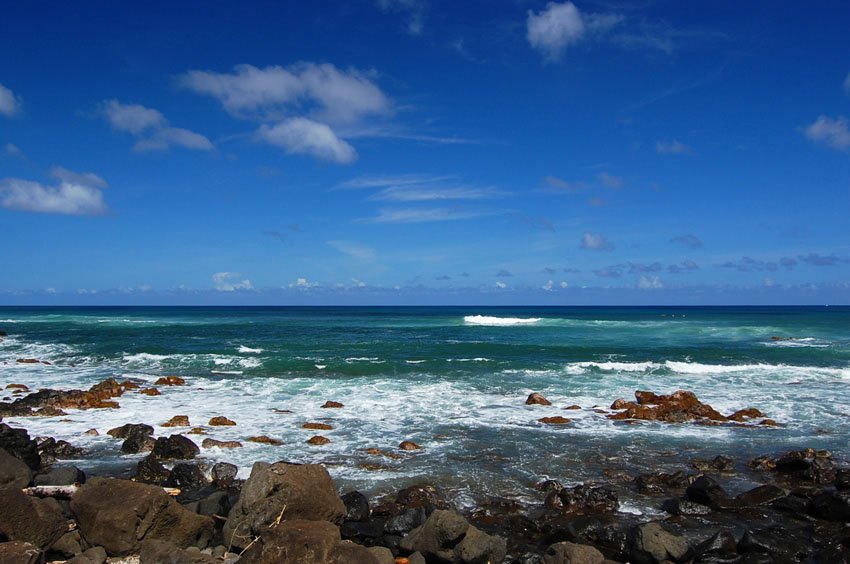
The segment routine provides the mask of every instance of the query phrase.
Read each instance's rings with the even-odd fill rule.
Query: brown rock
[[[189,418],[185,415],[175,415],[168,421],[162,424],[163,427],[175,427],[190,426]]]
[[[771,419],[763,419],[759,424],[759,425],[764,426],[778,426],[778,424],[775,420]]]
[[[194,427],[189,431],[186,433],[188,434],[203,435],[207,434],[207,430],[205,428],[201,427]]]
[[[67,416],[66,412],[62,410],[52,406],[48,406],[35,410],[31,415],[38,416],[46,417],[63,416]]]
[[[43,564],[45,561],[45,555],[39,548],[29,543],[21,541],[0,542],[0,564]]]
[[[319,430],[332,430],[334,426],[323,423],[309,422],[302,424],[302,428],[306,429]]]
[[[658,404],[661,399],[663,398],[650,391],[636,391],[635,396],[638,404],[642,405],[649,404]]]
[[[622,398],[618,398],[611,404],[610,409],[614,410],[618,410],[627,408],[631,404],[634,402],[629,402]]]
[[[86,431],[85,434],[91,436],[99,436],[99,433],[97,429],[95,428],[93,428]]]
[[[669,395],[657,395],[652,392],[638,391],[635,394],[638,404],[627,402],[620,413],[607,415],[608,418],[616,420],[641,420],[671,422],[678,423],[692,421],[709,424],[729,421],[709,405],[699,401],[694,393],[689,391],[679,390]]]
[[[238,448],[243,446],[241,442],[237,441],[221,441],[209,438],[203,439],[202,446],[204,448]]]
[[[551,402],[539,393],[533,392],[527,397],[525,404],[528,405],[542,405],[547,406],[552,405]]]
[[[406,441],[402,441],[399,445],[399,449],[407,451],[419,450],[423,447],[412,441]]]
[[[41,363],[41,361],[37,359],[31,358],[21,358],[16,360],[16,363],[25,364],[37,364]]]
[[[581,406],[577,405],[572,405],[567,407],[563,408],[566,410],[580,410],[582,409]]]
[[[13,384],[9,384],[4,388],[6,389],[19,390],[17,391],[29,392],[30,390],[26,385],[22,384],[11,383]]]
[[[341,403],[336,401],[328,400],[320,407],[323,408],[343,408],[344,406],[345,405]]]
[[[759,410],[755,408],[745,408],[747,409],[742,409],[735,412],[728,417],[728,419],[733,421],[742,422],[747,419],[751,419],[761,417],[765,417],[765,414]]]
[[[135,389],[139,389],[140,385],[136,383],[129,380],[125,380],[125,381],[120,383],[121,386],[126,390]]]
[[[320,436],[321,435],[316,435],[307,440],[306,442],[312,445],[323,445],[328,444],[332,441],[326,437]]]
[[[210,419],[208,425],[213,426],[234,426],[237,424],[232,420],[228,419],[227,417],[221,416],[217,416]]]
[[[156,388],[146,388],[141,390],[140,389],[139,393],[144,395],[151,396],[157,396],[161,395],[161,392]]]
[[[180,386],[184,385],[186,381],[182,378],[177,376],[165,376],[161,377],[155,381],[155,385]]]
[[[42,499],[25,495],[19,488],[5,488],[0,490],[0,505],[3,509],[0,513],[0,537],[5,541],[22,541],[31,543],[41,549],[47,549],[67,531],[67,522],[57,501],[53,499]]]
[[[283,441],[264,435],[260,436],[250,437],[247,440],[250,442],[265,444],[273,445],[275,446],[283,444]]]
[[[552,417],[545,417],[538,420],[541,424],[542,423],[549,425],[561,425],[568,424],[572,422],[572,420],[561,416],[554,416]]]
[[[61,390],[43,389],[16,400],[11,405],[7,405],[8,411],[13,412],[17,415],[33,415],[33,410],[48,408],[59,410],[67,408],[78,409],[103,408],[116,408],[120,406],[114,401],[107,401],[111,398],[121,396],[124,390],[114,379],[109,379],[92,386],[88,391],[76,390]]]

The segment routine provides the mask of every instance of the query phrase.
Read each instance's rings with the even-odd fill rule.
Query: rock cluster
[[[741,409],[727,417],[721,414],[710,405],[702,403],[692,391],[679,390],[669,395],[659,395],[649,391],[635,391],[635,402],[618,399],[613,402],[610,408],[619,412],[607,415],[608,419],[619,420],[634,420],[657,421],[672,423],[680,423],[694,421],[712,424],[717,424],[731,421],[742,422],[765,415],[756,408]]]

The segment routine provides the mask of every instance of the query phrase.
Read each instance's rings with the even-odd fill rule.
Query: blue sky
[[[592,2],[380,0],[350,3],[120,2],[16,2],[5,7],[0,29],[0,154],[1,304],[586,304],[850,303],[850,33],[850,7],[844,2]]]

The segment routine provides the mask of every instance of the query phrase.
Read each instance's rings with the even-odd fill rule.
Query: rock
[[[689,546],[684,538],[673,534],[667,531],[657,522],[651,522],[640,525],[632,529],[629,541],[631,557],[636,564],[661,562],[667,560],[678,561],[685,561],[689,551]]]
[[[633,402],[630,402],[622,398],[618,398],[612,403],[609,409],[615,410],[619,410],[627,408],[627,407],[635,405]]]
[[[565,407],[562,409],[567,410],[581,410],[582,408],[581,406],[577,405],[572,405]]]
[[[418,507],[424,507],[429,510],[435,507],[445,509],[446,505],[442,500],[439,493],[436,488],[428,484],[415,484],[399,491],[396,496],[394,505],[402,510]]]
[[[106,433],[112,437],[125,440],[121,448],[122,452],[133,454],[133,453],[146,452],[152,450],[155,441],[152,437],[154,430],[152,426],[144,424],[125,424],[123,426],[111,429]]]
[[[541,405],[548,406],[552,405],[551,402],[542,395],[536,392],[532,392],[527,398],[525,404],[528,405]]]
[[[67,522],[61,511],[59,504],[53,499],[41,499],[25,495],[18,489],[5,488],[0,490],[0,538],[11,541],[22,541],[30,543],[43,550],[47,549],[67,531]]]
[[[205,428],[201,427],[194,427],[188,431],[187,434],[205,435],[207,434],[207,430]]]
[[[32,358],[18,358],[20,359],[16,359],[16,363],[23,364],[39,364],[43,362],[39,360]]]
[[[85,483],[86,478],[84,472],[78,468],[73,466],[68,467],[54,468],[45,473],[36,475],[33,481],[34,486],[57,485],[69,485],[77,483]]]
[[[153,540],[149,539],[142,542],[140,547],[139,558],[139,564],[221,564],[222,560],[199,552],[184,550],[165,540]]]
[[[170,471],[165,468],[154,455],[150,454],[139,462],[133,480],[140,482],[151,484],[164,484],[168,479],[170,475]]]
[[[235,426],[236,424],[234,421],[223,416],[218,416],[210,418],[208,425],[213,426]]]
[[[769,554],[777,562],[807,562],[806,554],[811,550],[801,544],[786,531],[778,528],[776,529],[747,530],[742,537],[737,546],[738,552],[742,554]]]
[[[710,460],[697,460],[692,465],[695,469],[701,472],[730,472],[734,471],[734,460],[730,457],[722,455],[719,455]]]
[[[224,519],[231,508],[230,504],[229,495],[223,491],[216,491],[197,502],[197,508],[196,512],[201,515],[218,516]]]
[[[339,530],[330,522],[295,519],[281,522],[279,526],[266,529],[261,538],[261,542],[255,543],[246,550],[240,559],[240,564],[332,564],[336,562],[336,552],[341,540]]]
[[[50,548],[51,552],[57,553],[67,558],[71,558],[83,552],[81,545],[81,537],[78,530],[74,530],[63,534]]]
[[[399,449],[407,451],[419,450],[423,447],[412,441],[404,440],[399,445]]]
[[[302,425],[302,429],[321,430],[332,430],[333,426],[329,424],[312,422],[307,422]]]
[[[341,403],[336,401],[328,400],[320,407],[323,408],[343,408],[344,406],[345,405]]]
[[[162,395],[160,391],[156,388],[150,387],[152,388],[148,388],[142,389],[137,393],[144,395],[151,396],[157,396]]]
[[[0,411],[14,412],[18,415],[33,415],[33,410],[47,408],[58,410],[69,408],[78,409],[107,408],[119,408],[118,402],[108,400],[112,398],[121,396],[125,390],[115,379],[109,379],[92,386],[88,391],[76,390],[63,391],[59,390],[43,389],[19,399],[10,404],[5,404]]]
[[[730,499],[728,495],[718,482],[709,476],[701,475],[686,489],[686,497],[690,500],[716,509],[728,506]]]
[[[155,385],[177,386],[181,386],[185,384],[185,380],[183,378],[176,376],[164,376],[166,377],[161,377],[155,381]]]
[[[736,496],[736,500],[743,506],[755,506],[768,504],[787,495],[785,490],[773,485],[763,485],[742,493]]]
[[[244,547],[248,538],[260,534],[261,530],[271,524],[284,512],[287,520],[294,519],[325,520],[336,524],[341,523],[346,514],[346,507],[337,495],[333,482],[324,467],[312,464],[296,465],[280,462],[273,464],[259,462],[254,464],[250,476],[243,486],[238,500],[230,512],[223,531],[225,541],[239,547]]]
[[[121,387],[125,390],[138,389],[141,387],[138,383],[128,380],[126,380],[120,383]]]
[[[715,558],[722,562],[724,558],[728,561],[734,561],[737,556],[737,543],[734,536],[729,531],[721,530],[701,543],[694,549],[693,554],[697,557],[699,562],[707,561],[711,562],[710,558]]]
[[[421,527],[416,528],[403,538],[399,544],[400,548],[408,552],[419,552],[429,560],[466,563],[491,562],[502,562],[506,554],[506,542],[498,537],[487,535],[471,525],[461,516],[451,511],[435,510]]]
[[[348,521],[344,522],[340,527],[340,532],[343,539],[357,539],[362,542],[369,540],[374,543],[379,541],[374,540],[383,537],[385,533],[384,528],[385,523],[383,519],[378,518],[374,518],[364,522]]]
[[[38,471],[41,467],[41,459],[38,452],[38,445],[35,440],[31,439],[25,429],[15,429],[4,423],[0,423],[0,447],[9,454],[21,460],[32,470]]]
[[[396,561],[390,549],[383,547],[379,546],[375,546],[368,549],[376,559],[378,564],[395,564]]]
[[[28,486],[32,480],[32,470],[21,460],[11,455],[4,449],[0,448],[0,488],[8,487],[20,489]]]
[[[121,556],[138,551],[144,540],[167,540],[181,548],[192,546],[204,548],[212,537],[214,526],[211,518],[197,515],[183,508],[159,487],[109,478],[93,478],[80,488],[71,500],[71,509],[77,520],[81,533],[89,544],[104,547],[110,556]]]
[[[72,445],[66,441],[62,440],[58,441],[51,437],[40,437],[36,439],[38,446],[38,450],[42,466],[49,466],[58,459],[73,459],[80,458],[84,453],[83,449]]]
[[[817,517],[831,521],[846,522],[850,522],[850,491],[825,491],[814,497],[811,504],[811,513]]]
[[[217,487],[224,488],[230,487],[235,481],[238,471],[238,467],[232,464],[223,462],[219,462],[214,465],[211,472],[213,482]]]
[[[563,425],[568,424],[572,422],[572,420],[561,416],[555,416],[551,417],[545,417],[538,420],[538,422],[549,425]]]
[[[175,415],[168,421],[162,424],[162,427],[176,427],[181,426],[186,427],[190,426],[189,418],[185,415]]]
[[[691,516],[706,515],[711,512],[711,508],[706,505],[692,501],[681,499],[668,499],[662,505],[662,509],[667,512],[673,515],[686,516]]]
[[[424,524],[427,519],[427,512],[424,506],[407,508],[401,514],[394,516],[387,520],[384,527],[384,531],[389,534],[404,535],[416,528]]]
[[[740,422],[743,422],[747,420],[757,418],[761,418],[765,417],[765,414],[759,410],[755,408],[745,408],[747,409],[742,409],[735,412],[728,417],[729,420]]]
[[[777,499],[769,504],[770,507],[779,511],[804,515],[808,513],[811,501],[807,496],[800,494],[795,494],[793,493]]]
[[[221,441],[209,438],[207,438],[202,441],[202,447],[206,449],[209,448],[239,448],[243,446],[241,442],[237,441]]]
[[[25,392],[29,392],[30,390],[26,385],[22,384],[15,383],[11,383],[7,385],[6,384],[5,389],[9,389],[14,390]]]
[[[836,471],[836,475],[833,484],[838,490],[842,491],[850,489],[850,469],[840,469]]]
[[[351,491],[340,497],[346,509],[345,521],[363,522],[368,520],[370,516],[370,509],[368,499],[361,493],[357,491]]]
[[[543,557],[543,564],[602,564],[605,560],[604,555],[598,550],[592,546],[570,543],[572,542],[561,542],[552,545],[547,549]]]
[[[161,459],[193,459],[200,451],[199,447],[191,440],[181,435],[172,435],[168,437],[161,437],[157,438],[152,451],[152,455],[156,458]]]
[[[728,420],[710,406],[699,401],[694,393],[689,391],[679,390],[669,395],[657,395],[651,392],[637,391],[635,394],[638,404],[629,402],[623,406],[623,412],[607,415],[608,419],[618,420],[631,419],[679,423],[691,421],[706,421],[723,422]]]
[[[173,467],[166,482],[166,486],[187,489],[199,489],[208,485],[208,481],[202,470],[196,464],[180,463]]]
[[[39,548],[29,543],[20,541],[13,541],[9,542],[4,542],[0,543],[0,564],[43,564],[45,561],[45,555]]]
[[[323,436],[317,435],[308,439],[306,442],[312,445],[316,445],[321,446],[321,445],[330,444],[331,440]]]
[[[564,513],[609,513],[617,511],[619,505],[616,493],[610,488],[606,486],[594,487],[583,484],[570,488],[555,489],[548,494],[545,503],[546,507],[550,509],[556,509]]]
[[[264,435],[260,436],[250,437],[247,440],[251,442],[272,445],[276,446],[278,445],[282,445],[283,441]]]
[[[66,412],[60,409],[51,406],[47,406],[36,410],[32,412],[32,416],[47,417],[65,416],[68,414]]]
[[[96,428],[93,428],[88,430],[83,434],[90,436],[99,436],[100,434]]]
[[[99,546],[97,547],[93,547],[77,555],[73,558],[65,562],[65,564],[104,564],[107,559],[107,554],[104,548]]]

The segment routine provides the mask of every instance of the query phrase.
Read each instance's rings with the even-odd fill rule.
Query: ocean
[[[174,415],[188,415],[193,427],[221,414],[238,423],[232,427],[209,427],[209,438],[242,441],[241,449],[202,449],[200,460],[237,463],[244,478],[256,460],[324,463],[340,487],[375,495],[418,482],[436,483],[461,506],[471,507],[493,497],[540,502],[534,484],[549,478],[568,484],[603,482],[611,475],[687,469],[692,461],[727,453],[742,466],[752,457],[805,447],[831,450],[840,461],[850,456],[850,307],[828,307],[134,307],[0,308],[0,329],[9,335],[0,341],[0,384],[18,383],[37,388],[84,389],[106,378],[131,379],[150,386],[163,374],[185,377],[186,386],[159,386],[162,396],[148,397],[130,391],[118,398],[121,408],[69,412],[65,417],[11,417],[3,421],[38,436],[54,436],[86,449],[86,457],[73,463],[90,472],[126,471],[144,455],[121,455],[120,442],[106,435],[108,429],[126,423],[151,423],[160,437],[182,430],[160,426]],[[632,399],[636,389],[666,393],[687,389],[725,415],[754,406],[779,423],[779,427],[744,427],[613,421],[593,408],[608,408],[616,398]],[[621,493],[622,510],[651,514],[654,510],[625,491]],[[531,391],[544,394],[554,406],[527,406],[524,401]],[[538,418],[559,415],[573,419],[567,426],[539,424]],[[283,441],[279,446],[250,443],[245,438],[263,434]],[[300,428],[305,421],[329,423],[333,430],[312,431]],[[329,438],[331,443],[317,447],[304,442],[315,433]],[[397,447],[402,440],[415,441],[422,450],[401,452]],[[320,408],[328,399],[344,403],[343,409]],[[52,364],[17,364],[21,358],[35,358]],[[393,456],[367,453],[376,448]],[[100,436],[84,434],[95,427]],[[562,410],[576,404],[582,410]]]

